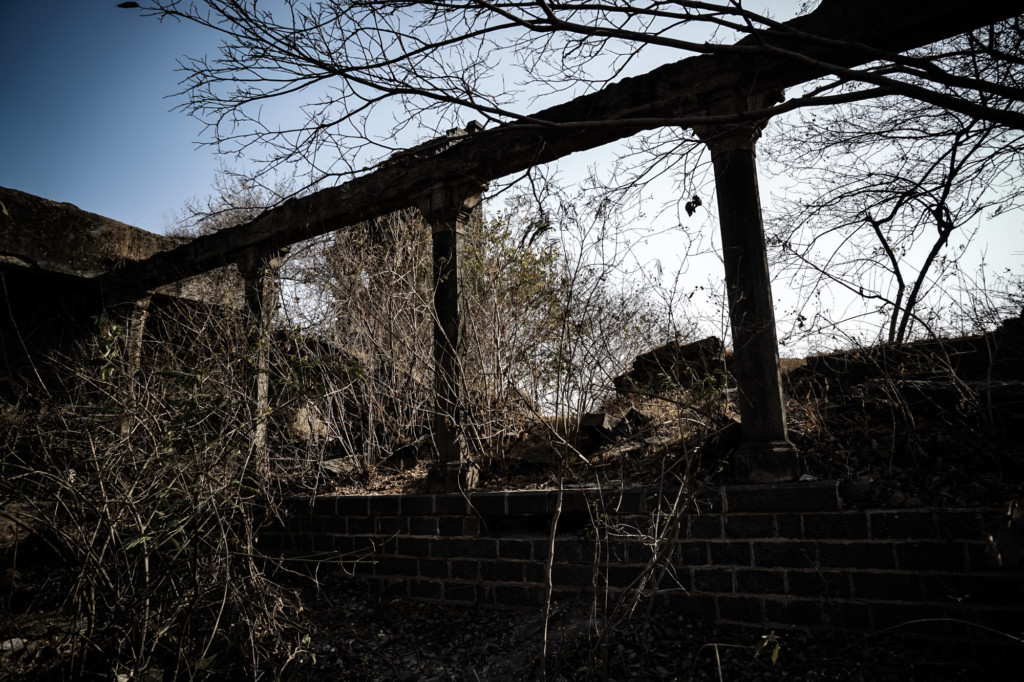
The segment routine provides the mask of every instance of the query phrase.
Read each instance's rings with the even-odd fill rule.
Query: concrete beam
[[[198,238],[178,248],[117,268],[103,277],[103,284],[120,295],[145,290],[225,265],[250,249],[267,252],[414,204],[435,186],[473,182],[479,184],[671,122],[720,110],[721,100],[738,90],[750,93],[776,91],[831,73],[836,66],[852,67],[877,59],[874,49],[898,53],[1018,15],[1020,7],[1000,0],[876,0],[826,0],[816,11],[788,22],[780,28],[744,38],[731,51],[688,58],[537,113],[524,120],[469,135],[440,152],[408,153],[344,184],[286,202],[249,223]]]

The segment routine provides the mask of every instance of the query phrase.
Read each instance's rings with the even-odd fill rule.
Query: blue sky
[[[153,231],[162,231],[187,200],[208,195],[219,161],[211,148],[195,148],[202,129],[200,122],[172,109],[180,100],[166,98],[177,90],[176,59],[186,54],[204,53],[216,49],[216,38],[192,26],[142,17],[138,10],[118,9],[116,0],[3,0],[0,4],[0,101],[0,185],[63,202]]]
[[[216,155],[213,148],[196,145],[202,138],[202,123],[173,108],[184,100],[172,96],[180,90],[177,60],[185,55],[200,56],[216,52],[219,38],[212,32],[195,25],[146,17],[137,9],[119,9],[117,0],[0,0],[0,63],[6,65],[0,75],[0,186],[13,188],[77,206],[152,231],[163,232],[187,201],[211,194],[216,171],[222,163],[234,170],[246,170],[240,162]],[[599,149],[588,155],[578,155],[559,164],[572,175],[582,176],[592,159],[607,160],[609,151]],[[643,73],[657,63],[634,64],[632,70]],[[680,58],[673,53],[662,58]]]

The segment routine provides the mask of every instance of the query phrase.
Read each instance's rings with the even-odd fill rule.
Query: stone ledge
[[[839,511],[842,507],[838,491],[838,480],[804,481],[781,483],[732,485],[722,487],[724,500],[723,507],[724,513],[751,512],[761,513],[780,512],[816,512]]]

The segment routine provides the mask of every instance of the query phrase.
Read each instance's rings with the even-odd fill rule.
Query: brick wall
[[[696,510],[670,519],[666,513],[674,496],[647,489],[602,494],[594,490],[565,490],[551,565],[554,599],[611,597],[610,604],[632,585],[650,591],[652,568],[660,565],[657,598],[691,617],[757,626],[805,625],[867,630],[920,618],[954,617],[1019,634],[1024,620],[1024,571],[991,570],[985,566],[986,536],[1000,520],[1002,510],[925,508],[901,510],[845,509],[835,481],[789,484],[731,486],[699,494]],[[375,585],[385,594],[493,606],[539,606],[544,600],[552,518],[559,501],[556,490],[455,495],[366,496],[289,500],[284,527],[269,528],[260,538],[265,552],[325,558]],[[655,553],[669,561],[651,562]]]

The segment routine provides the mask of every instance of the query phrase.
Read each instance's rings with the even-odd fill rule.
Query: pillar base
[[[734,470],[738,481],[755,483],[768,483],[797,481],[801,474],[800,458],[796,447],[786,439],[776,441],[742,443],[733,453]]]
[[[439,462],[432,466],[427,475],[427,483],[428,491],[432,493],[450,493],[473,490],[479,485],[479,469],[476,464],[469,461],[457,461],[455,462]]]

